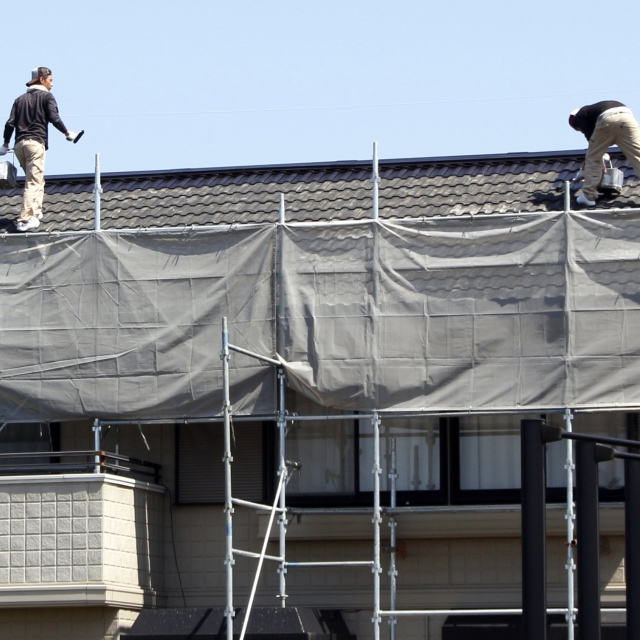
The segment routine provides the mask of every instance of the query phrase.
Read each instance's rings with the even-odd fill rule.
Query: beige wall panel
[[[0,610],[0,637],[5,639],[36,640],[118,640],[121,633],[130,628],[138,615],[137,611],[100,607],[76,607],[72,608],[56,608]]]

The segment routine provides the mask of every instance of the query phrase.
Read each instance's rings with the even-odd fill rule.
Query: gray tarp
[[[200,231],[128,234],[99,233],[80,236],[56,236],[7,237],[0,241],[0,416],[5,420],[71,419],[84,417],[115,418],[154,418],[213,415],[219,413],[222,402],[221,351],[221,317],[228,316],[231,333],[247,348],[266,354],[274,351],[272,270],[274,228],[220,232]],[[239,411],[273,411],[274,371],[242,355],[235,357],[231,375],[234,392],[232,399]]]
[[[284,270],[285,309],[284,338],[281,352],[291,386],[324,405],[346,409],[447,410],[455,411],[640,405],[640,266],[640,218],[636,215],[602,218],[575,213],[511,218],[436,220],[416,228],[384,223],[348,227],[288,228],[282,244],[284,263],[297,268]]]
[[[221,317],[228,316],[230,342],[245,349],[275,358],[276,344],[291,387],[325,405],[348,410],[466,411],[640,406],[640,229],[640,215],[551,214],[477,219],[436,219],[414,226],[386,223],[268,226],[241,230],[132,233],[105,232],[78,236],[8,236],[0,241],[0,416],[4,420],[152,418],[171,419],[221,414]],[[244,415],[275,411],[274,369],[236,353],[230,361],[233,410]]]

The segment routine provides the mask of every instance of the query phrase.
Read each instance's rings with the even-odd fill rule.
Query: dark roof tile
[[[103,229],[164,227],[235,223],[275,222],[278,218],[280,194],[285,194],[286,219],[291,222],[366,218],[371,215],[372,203],[371,164],[366,162],[339,162],[313,165],[271,166],[106,174],[102,176],[101,216]],[[535,211],[560,211],[564,205],[564,181],[572,179],[584,159],[584,152],[550,153],[380,161],[379,197],[381,218],[417,218],[470,214],[499,214]],[[89,230],[93,228],[94,194],[93,175],[47,177],[43,231]],[[620,198],[598,202],[604,208],[636,207],[640,201],[640,185],[629,164],[619,153],[613,153],[614,164],[625,171],[626,186]],[[17,188],[0,192],[0,230],[11,229],[20,207],[22,183]]]

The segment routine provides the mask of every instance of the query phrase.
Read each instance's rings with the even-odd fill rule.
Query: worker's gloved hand
[[[68,131],[66,136],[66,140],[70,142],[74,142],[78,135],[77,133],[70,131]]]
[[[582,169],[580,169],[576,174],[574,178],[573,179],[574,182],[578,182],[582,180],[584,177],[584,173]]]
[[[4,145],[2,146],[0,146],[0,156],[4,156],[9,151],[8,146]]]

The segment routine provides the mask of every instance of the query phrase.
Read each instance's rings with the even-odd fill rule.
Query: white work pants
[[[637,178],[640,179],[640,128],[629,109],[608,115],[605,111],[598,120],[594,131],[589,142],[589,147],[585,158],[583,194],[590,200],[596,200],[598,196],[597,188],[602,176],[602,158],[609,147],[616,144],[632,165]]]
[[[42,207],[45,183],[44,176],[45,154],[45,145],[38,141],[24,139],[15,144],[14,151],[25,174],[25,183],[22,208],[18,220],[20,222],[26,222],[32,215],[42,219]]]

